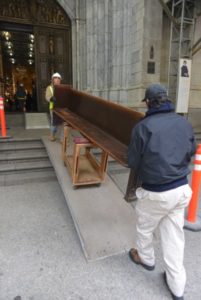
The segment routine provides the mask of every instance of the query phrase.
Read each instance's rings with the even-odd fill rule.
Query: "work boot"
[[[166,272],[164,272],[163,277],[164,275],[164,280],[167,287],[171,294],[173,300],[184,300],[184,297],[182,296],[179,297],[174,295],[170,289],[168,284],[167,281]]]
[[[144,264],[141,260],[141,259],[138,254],[137,249],[133,248],[131,250],[130,248],[129,255],[129,256],[134,263],[140,265],[147,270],[151,271],[155,269],[155,265],[149,266],[151,265]]]
[[[53,142],[57,140],[56,139],[54,135],[50,135],[49,140]]]

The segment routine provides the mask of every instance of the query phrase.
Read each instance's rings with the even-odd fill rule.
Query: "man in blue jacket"
[[[144,100],[148,109],[144,119],[134,127],[128,151],[128,165],[139,175],[139,179],[142,184],[136,191],[137,200],[136,209],[137,222],[136,227],[137,232],[136,247],[129,250],[129,255],[133,262],[142,266],[149,271],[155,269],[155,260],[153,244],[153,234],[156,228],[159,228],[164,264],[164,278],[174,300],[182,300],[186,281],[186,273],[183,265],[184,247],[185,243],[183,230],[184,220],[184,211],[190,200],[192,192],[187,180],[187,176],[190,172],[188,166],[196,149],[195,141],[192,127],[184,117],[177,115],[174,111],[174,106],[168,98],[166,90],[164,87],[158,84],[153,84],[146,89]]]

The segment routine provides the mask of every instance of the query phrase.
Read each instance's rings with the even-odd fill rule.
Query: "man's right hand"
[[[50,103],[51,102],[55,103],[56,101],[55,95],[54,97],[53,95],[50,99]]]

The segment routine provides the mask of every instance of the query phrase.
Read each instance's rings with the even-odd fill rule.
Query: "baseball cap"
[[[165,87],[159,84],[153,84],[151,85],[147,88],[145,92],[145,96],[143,100],[141,101],[146,101],[148,98],[151,102],[151,100],[154,100],[158,98],[159,97],[167,97],[167,91]]]
[[[57,73],[55,73],[52,75],[52,79],[55,78],[63,79],[62,78],[60,74],[56,72]]]

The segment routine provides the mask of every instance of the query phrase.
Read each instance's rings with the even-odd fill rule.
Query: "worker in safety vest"
[[[54,103],[56,100],[54,94],[54,86],[60,84],[62,79],[60,74],[58,73],[54,73],[52,76],[51,80],[51,84],[46,88],[46,91],[45,95],[46,101],[50,102],[49,103],[50,117],[50,140],[55,142],[56,138],[55,136],[57,129],[55,122],[55,118],[53,113]]]

